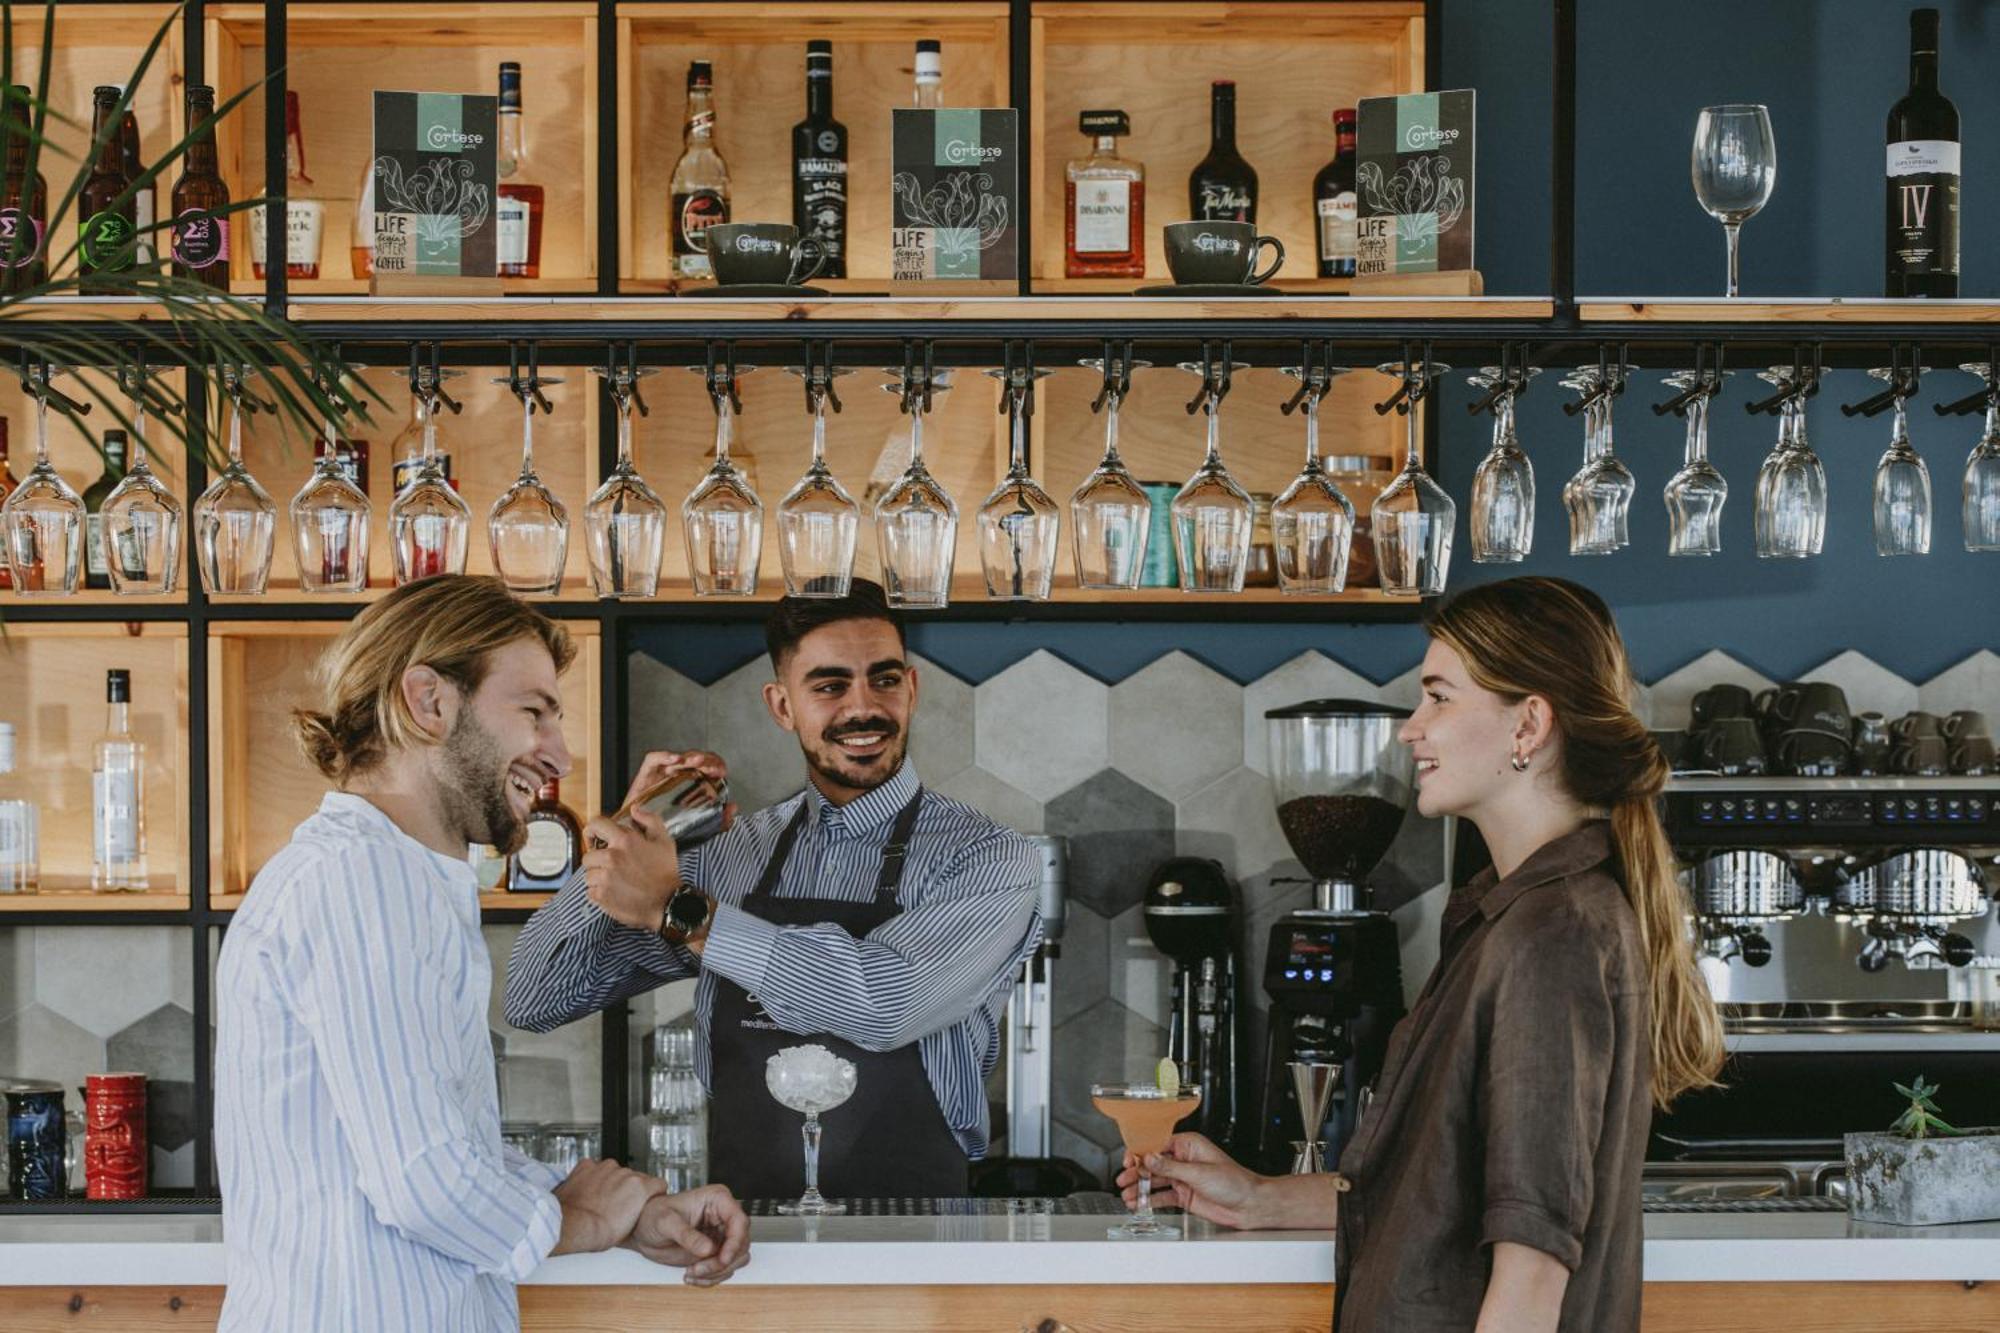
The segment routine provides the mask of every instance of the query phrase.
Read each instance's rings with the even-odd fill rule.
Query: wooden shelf
[[[1674,297],[1670,298],[1582,298],[1578,309],[1583,321],[1626,321],[1665,324],[1682,323],[1733,323],[1782,325],[1790,323],[1885,324],[2000,324],[2000,303],[1990,301],[1862,298],[1806,298],[1779,300]]]
[[[68,913],[77,912],[114,913],[135,911],[168,913],[188,911],[192,903],[188,894],[167,892],[99,892],[89,889],[87,880],[79,886],[64,879],[51,882],[45,877],[40,891],[27,894],[0,894],[0,915],[11,913]]]
[[[650,300],[629,298],[535,298],[472,300],[437,298],[299,300],[288,308],[292,318],[309,324],[421,319],[449,322],[487,321],[672,323],[709,321],[792,322],[950,323],[956,321],[1033,321],[1122,322],[1251,319],[1276,321],[1538,320],[1551,318],[1554,305],[1543,297],[1400,297],[1295,295],[1281,291],[1269,297],[1188,299],[1076,294],[1023,297],[830,297],[791,301],[713,296]]]

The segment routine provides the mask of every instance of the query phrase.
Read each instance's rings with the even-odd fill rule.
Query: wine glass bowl
[[[1436,596],[1443,592],[1448,575],[1456,513],[1455,501],[1422,468],[1415,403],[1406,402],[1406,446],[1404,467],[1392,483],[1377,496],[1371,508],[1371,525],[1380,581],[1385,592],[1396,595]],[[1450,367],[1431,360],[1420,365],[1393,363],[1378,366],[1378,372],[1406,381],[1414,391],[1427,389],[1428,382],[1449,371]]]
[[[1493,402],[1494,424],[1491,448],[1477,468],[1472,489],[1469,522],[1473,558],[1476,563],[1518,563],[1532,552],[1536,492],[1532,463],[1519,445],[1514,401],[1540,367],[1528,367],[1514,375],[1505,367],[1484,367],[1469,378],[1473,386],[1490,390],[1507,385]]]
[[[1928,555],[1931,543],[1932,517],[1932,491],[1927,466],[1910,444],[1905,397],[1899,396],[1894,401],[1890,443],[1878,463],[1873,480],[1873,528],[1878,555]],[[1893,368],[1873,368],[1867,374],[1886,383],[1900,383],[1900,377],[1909,372]]]
[[[614,468],[586,503],[586,532],[594,591],[601,598],[649,598],[657,594],[668,509],[658,495],[640,476],[633,462],[633,418],[639,381],[657,372],[651,367],[593,367],[613,397],[618,427],[618,452]]]
[[[1027,462],[1027,396],[1033,392],[1033,382],[1054,373],[1046,368],[1023,372],[996,367],[985,373],[1001,381],[1010,421],[1010,462],[1008,474],[987,497],[976,514],[982,569],[989,599],[1047,601],[1060,548],[1060,509],[1029,473]],[[1022,384],[1013,383],[1014,376],[1022,376]]]
[[[682,504],[683,532],[693,590],[697,597],[750,597],[756,594],[762,546],[764,505],[745,474],[729,458],[737,408],[728,393],[711,394],[716,411],[715,462]],[[737,366],[730,372],[737,377],[750,373],[755,367]],[[707,373],[706,367],[691,367],[698,373]]]
[[[1728,482],[1707,458],[1709,413],[1713,391],[1695,396],[1686,405],[1687,435],[1683,465],[1667,482],[1663,496],[1669,519],[1669,554],[1673,556],[1707,556],[1721,552],[1721,519],[1728,495]],[[1730,372],[1677,371],[1664,378],[1669,386],[1685,391],[1705,382],[1719,386]]]
[[[1272,503],[1270,515],[1275,563],[1281,593],[1296,596],[1332,596],[1345,590],[1355,520],[1354,505],[1323,467],[1319,447],[1319,410],[1333,378],[1348,372],[1342,367],[1284,367],[1281,372],[1309,385],[1299,405],[1306,424],[1306,457],[1300,473]]]
[[[539,477],[533,463],[533,421],[539,406],[533,393],[523,392],[522,460],[519,475],[489,510],[487,527],[490,553],[496,574],[511,591],[520,594],[552,594],[560,590],[567,559],[569,530],[567,509]],[[560,378],[536,376],[536,386],[561,384]],[[518,386],[516,377],[495,378],[495,384]]]
[[[274,552],[277,505],[244,466],[242,455],[242,416],[250,378],[257,372],[255,367],[224,365],[221,370],[223,390],[228,402],[228,462],[195,504],[193,517],[196,559],[206,592],[217,595],[262,595],[266,590]]]
[[[1170,512],[1182,591],[1190,593],[1241,593],[1247,569],[1254,517],[1251,497],[1227,470],[1220,453],[1219,404],[1213,394],[1205,396],[1203,407],[1207,440],[1204,461],[1171,501]],[[1207,378],[1211,369],[1201,363],[1182,362],[1179,369]],[[1233,363],[1230,373],[1248,368],[1247,363]]]
[[[1094,471],[1073,491],[1070,501],[1073,554],[1079,588],[1098,591],[1136,591],[1142,580],[1151,518],[1151,501],[1118,454],[1119,422],[1124,393],[1115,386],[1104,394],[1105,454]],[[1131,371],[1150,367],[1150,362],[1122,359],[1122,378],[1128,382]],[[1082,359],[1078,364],[1103,374],[1108,369],[1103,358]]]
[[[388,522],[394,579],[397,586],[435,575],[464,573],[471,520],[470,506],[451,485],[437,447],[437,415],[442,397],[442,379],[432,367],[420,367],[412,391],[417,400],[421,434],[421,452],[415,474],[400,488],[389,509]]]
[[[1763,558],[1799,559],[1820,555],[1823,548],[1827,511],[1826,471],[1806,438],[1804,402],[1809,386],[1793,385],[1794,367],[1780,366],[1759,373],[1758,377],[1775,386],[1795,387],[1780,408],[1779,440],[1760,466],[1755,495],[1756,553]]]
[[[131,468],[101,505],[101,528],[107,575],[115,595],[170,595],[177,587],[181,556],[183,508],[180,502],[152,471],[146,458],[142,410],[136,414]]]
[[[1988,376],[1994,368],[1985,363],[1963,363],[1959,369],[1987,380],[1989,386],[1982,435],[1969,454],[1962,483],[1962,524],[1965,549],[1974,552],[2000,551],[2000,391],[1995,391]]]
[[[921,452],[926,409],[919,395],[911,394],[911,461],[901,477],[876,503],[874,517],[884,592],[890,605],[903,608],[941,608],[948,604],[956,546],[958,511],[953,499],[929,472]],[[933,374],[927,391],[933,396],[950,389],[949,372],[939,371]],[[898,379],[883,386],[886,392],[901,395],[906,393],[900,370],[887,371]]]
[[[1629,469],[1615,455],[1613,437],[1613,406],[1616,390],[1605,392],[1608,372],[1597,366],[1584,366],[1561,382],[1584,395],[1586,445],[1584,466],[1565,484],[1563,495],[1570,522],[1570,547],[1572,555],[1613,553],[1629,545],[1629,514],[1637,483]]]
[[[825,460],[831,379],[853,373],[851,368],[815,367],[788,367],[787,372],[807,379],[812,407],[812,454],[808,470],[782,499],[776,512],[782,568],[789,597],[836,598],[849,595],[859,528],[860,506],[832,473]]]
[[[47,399],[31,387],[36,416],[36,462],[0,508],[0,526],[4,526],[13,591],[25,596],[65,596],[75,593],[85,568],[86,505],[50,462],[48,452]],[[32,376],[44,387],[59,370],[43,365],[33,367]]]
[[[1769,200],[1775,183],[1776,165],[1775,140],[1767,107],[1754,104],[1706,106],[1698,115],[1691,157],[1691,185],[1702,208],[1724,225],[1727,250],[1727,297],[1739,296],[1739,230],[1743,222],[1761,210]]]

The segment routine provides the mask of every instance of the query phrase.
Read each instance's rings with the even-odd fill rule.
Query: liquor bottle
[[[0,186],[0,291],[17,292],[42,284],[46,279],[46,252],[44,244],[47,218],[47,185],[38,168],[30,181],[28,172],[29,142],[28,131],[32,124],[31,94],[25,86],[15,85],[7,91],[6,116],[19,127],[8,134],[4,181]]]
[[[16,738],[13,724],[0,721],[0,893],[35,893],[39,885],[38,836],[38,809],[35,803],[19,792],[20,785],[10,778],[16,767]]]
[[[144,744],[131,735],[129,722],[130,672],[114,668],[107,673],[108,720],[106,733],[93,747],[93,888],[99,890],[143,890],[147,885],[143,792]]]
[[[1236,88],[1232,80],[1216,80],[1211,87],[1211,145],[1208,153],[1194,169],[1189,178],[1189,215],[1192,220],[1229,220],[1256,223],[1258,185],[1256,173],[1241,156],[1236,145]]]
[[[914,67],[915,79],[913,106],[919,109],[938,109],[944,106],[942,87],[941,43],[935,39],[921,39],[916,42]]]
[[[91,589],[110,589],[106,552],[104,548],[101,511],[105,501],[124,477],[128,467],[128,440],[125,430],[112,428],[103,433],[104,471],[82,494],[87,513],[86,526],[86,563],[85,586]]]
[[[324,206],[319,200],[305,197],[304,187],[314,184],[306,172],[301,123],[301,110],[297,92],[286,91],[286,229],[285,242],[286,272],[289,279],[309,280],[318,278],[323,234]],[[268,224],[265,207],[251,210],[251,253],[253,276],[259,279],[266,277],[268,246]]]
[[[705,234],[708,227],[730,220],[730,181],[726,164],[714,145],[715,116],[711,67],[708,61],[692,61],[687,76],[687,117],[684,129],[684,149],[671,178],[671,252],[674,274],[678,278],[709,278],[713,276]]]
[[[372,157],[364,161],[351,217],[350,238],[350,264],[352,277],[359,279],[369,278],[373,275],[374,239],[374,165]]]
[[[1130,133],[1129,118],[1123,110],[1082,111],[1079,130],[1094,141],[1090,157],[1067,164],[1065,194],[1065,274],[1069,277],[1144,277],[1144,169],[1141,164],[1117,156],[1116,138]]]
[[[155,242],[156,207],[153,183],[134,191],[134,216],[136,233],[135,262],[140,265],[151,265],[156,261]],[[128,105],[120,120],[119,137],[121,161],[128,182],[137,180],[145,171],[140,135],[135,113]],[[118,84],[118,91],[122,97],[126,86]]]
[[[136,203],[133,197],[125,197],[128,183],[115,113],[121,93],[117,86],[105,85],[94,88],[93,142],[99,146],[95,162],[78,196],[80,292],[87,295],[116,294],[130,289],[125,280],[133,265],[136,230]]]
[[[1952,298],[1958,296],[1960,215],[1960,135],[1957,108],[1939,90],[1939,10],[1929,8],[1911,10],[1910,84],[1906,95],[1893,106],[1887,119],[1885,290],[1888,297]]]
[[[522,846],[509,861],[507,887],[509,892],[552,891],[561,889],[575,873],[582,857],[582,833],[580,821],[561,803],[559,780],[550,779],[540,787],[526,818],[526,837]]]
[[[543,226],[544,187],[528,182],[520,65],[516,62],[502,62],[499,68],[498,143],[497,259],[496,272],[501,277],[538,278]]]
[[[1356,110],[1343,107],[1333,112],[1337,154],[1314,178],[1314,198],[1317,228],[1318,277],[1324,278],[1351,278],[1357,274]]]
[[[226,291],[229,283],[229,191],[219,172],[212,127],[189,143],[185,169],[172,188],[171,203],[173,217],[172,250],[176,273]],[[195,84],[187,89],[187,120],[191,130],[214,118],[214,88]]]
[[[8,420],[0,415],[0,505],[18,486],[20,481],[12,475],[8,454]],[[12,589],[12,563],[5,558],[4,552],[0,552],[0,590]]]
[[[828,255],[820,276],[830,278],[846,277],[848,134],[846,127],[832,116],[832,48],[830,40],[808,41],[806,60],[806,117],[793,128],[793,222],[802,234],[816,237]]]

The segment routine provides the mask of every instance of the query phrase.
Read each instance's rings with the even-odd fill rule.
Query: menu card
[[[1474,199],[1474,91],[1459,90],[1359,100],[1357,107],[1357,273],[1370,275],[1468,270],[1473,267]]]
[[[949,109],[894,109],[892,145],[892,278],[898,282],[940,280],[1015,280],[1018,276],[1019,155],[1017,113],[1011,109]]]
[[[493,277],[496,271],[498,228],[494,205],[497,194],[497,98],[487,95],[376,91],[374,99],[373,229],[375,274],[390,277]]]

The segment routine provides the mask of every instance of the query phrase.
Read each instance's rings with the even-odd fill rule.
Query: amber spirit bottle
[[[1351,278],[1357,274],[1356,110],[1342,107],[1333,113],[1336,141],[1336,156],[1315,176],[1314,195],[1318,263],[1317,275],[1322,278]]]
[[[1079,130],[1094,141],[1090,157],[1067,164],[1065,192],[1065,274],[1069,277],[1144,277],[1144,167],[1139,163],[1121,158],[1116,151],[1117,138],[1130,133],[1128,114],[1121,110],[1082,111]]]
[[[285,240],[286,274],[289,279],[312,280],[319,276],[325,206],[319,200],[306,196],[306,189],[314,183],[307,173],[302,133],[300,103],[296,91],[286,91],[286,207]],[[264,207],[251,210],[251,252],[253,275],[259,279],[265,278],[268,249],[268,223]]]
[[[94,88],[93,143],[98,146],[94,164],[78,196],[79,238],[79,292],[88,295],[117,294],[130,291],[129,275],[133,266],[136,240],[136,200],[126,194],[129,179],[125,170],[117,105],[122,93],[117,86],[105,85]]]
[[[1236,142],[1236,86],[1232,80],[1217,80],[1211,86],[1211,145],[1208,153],[1191,174],[1189,184],[1189,219],[1204,221],[1226,220],[1256,223],[1258,186],[1257,173],[1239,153]]]
[[[507,882],[508,891],[554,891],[563,888],[581,863],[582,833],[580,822],[561,802],[559,780],[551,779],[540,788],[526,818],[526,838],[520,850],[510,859]]]
[[[846,277],[848,202],[848,130],[833,115],[832,84],[832,45],[828,40],[809,41],[806,58],[806,117],[793,127],[793,222],[802,234],[816,237],[828,256],[819,276],[830,278]]]
[[[173,217],[172,250],[175,272],[226,292],[229,282],[229,191],[220,174],[212,127],[189,144],[184,172],[174,184],[171,201]],[[187,89],[187,123],[192,131],[214,117],[214,88],[197,84]]]
[[[0,417],[0,504],[4,501],[20,483],[12,474],[8,456],[8,423],[6,417]],[[12,568],[10,562],[0,555],[0,590],[12,589]]]
[[[730,179],[726,165],[714,144],[715,118],[711,64],[706,61],[693,61],[687,74],[687,116],[684,129],[684,151],[673,171],[670,187],[671,251],[674,277],[685,279],[707,279],[714,275],[707,249],[706,232],[710,226],[730,221]]]
[[[538,278],[543,229],[544,187],[529,182],[533,174],[527,169],[521,71],[518,62],[504,62],[499,66],[498,133],[497,275],[505,278]]]
[[[7,90],[6,115],[17,128],[8,133],[5,161],[4,184],[0,184],[0,291],[17,292],[42,284],[46,279],[46,256],[47,186],[41,171],[29,175],[29,130],[32,125],[31,93],[25,86],[16,85]]]

